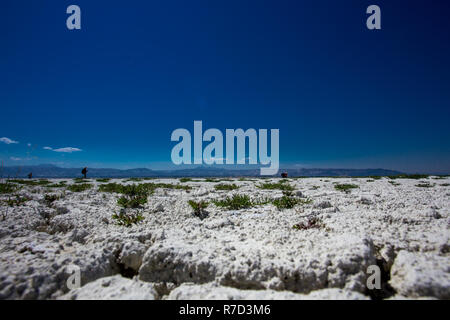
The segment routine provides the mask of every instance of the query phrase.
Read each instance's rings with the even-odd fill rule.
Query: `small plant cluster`
[[[194,215],[202,219],[206,218],[207,214],[206,209],[208,207],[209,203],[206,201],[202,200],[197,202],[189,199],[188,204],[192,207]]]
[[[204,179],[204,182],[210,182],[214,183],[221,182],[226,182],[233,181],[232,179],[226,178],[208,178]]]
[[[4,200],[4,201],[8,206],[12,207],[16,206],[20,206],[22,205],[26,202],[31,200],[30,198],[22,196],[16,195],[15,198],[9,198],[8,200]]]
[[[101,183],[106,183],[110,181],[110,178],[99,178],[95,180],[98,182]]]
[[[121,191],[123,195],[118,199],[117,204],[125,208],[137,208],[141,207],[147,203],[147,199],[151,192],[148,188],[145,188],[140,185],[129,185]]]
[[[9,180],[9,182],[18,184],[22,185],[31,186],[45,186],[52,183],[50,181],[45,179],[35,180],[34,180],[15,179],[12,180]]]
[[[66,187],[66,183],[68,182],[65,181],[60,181],[59,183],[51,184],[45,186],[45,187],[50,188],[61,188]]]
[[[75,178],[74,177],[73,182],[78,184],[81,183],[85,183],[89,181],[89,179],[79,178]]]
[[[388,176],[388,178],[392,180],[397,179],[425,179],[429,177],[429,175],[415,174],[399,174],[401,175]]]
[[[218,184],[214,186],[215,189],[219,191],[219,190],[228,191],[235,190],[239,188],[240,187],[235,184]]]
[[[255,205],[251,200],[249,196],[247,195],[234,195],[231,197],[226,197],[225,199],[221,200],[213,200],[212,202],[217,206],[226,208],[230,210],[236,210],[249,208]]]
[[[47,206],[51,206],[55,201],[60,199],[62,197],[55,194],[45,194],[44,197],[44,201]]]
[[[429,188],[434,187],[434,184],[426,183],[420,183],[416,185],[416,187]]]
[[[322,222],[319,218],[315,217],[310,217],[312,218],[308,218],[308,220],[306,223],[304,222],[297,224],[293,225],[293,229],[300,230],[304,230],[313,229],[318,228],[316,229],[323,228],[324,226]]]
[[[12,193],[18,190],[19,188],[19,187],[13,184],[8,182],[3,182],[5,183],[0,183],[0,194],[3,194]]]
[[[387,181],[392,185],[394,186],[398,186],[401,185],[401,184],[391,180]]]
[[[268,190],[276,190],[276,189],[284,191],[293,191],[295,188],[291,185],[286,182],[289,181],[284,179],[277,183],[264,183],[260,185],[257,186],[258,188]]]
[[[285,209],[290,209],[294,207],[298,204],[307,204],[312,202],[313,201],[309,199],[305,200],[295,197],[293,195],[292,191],[283,191],[283,196],[280,198],[276,199],[272,201],[272,204],[280,210]]]
[[[92,184],[87,183],[83,183],[81,184],[75,184],[67,186],[67,190],[74,192],[82,192],[87,190],[91,188],[92,188]]]
[[[123,226],[129,227],[140,222],[144,219],[143,215],[139,212],[125,212],[125,210],[121,210],[119,214],[115,214],[111,217],[116,221],[118,225]]]
[[[164,183],[144,183],[142,184],[134,185],[138,187],[139,189],[146,190],[150,193],[153,193],[154,190],[158,188],[174,189],[189,190],[192,188],[188,186],[177,185]],[[126,193],[128,188],[131,188],[132,185],[124,185],[117,183],[107,183],[109,184],[100,185],[99,190],[99,191],[103,192],[116,193]]]
[[[347,193],[351,191],[351,189],[359,188],[359,186],[352,184],[337,184],[334,186],[336,190],[342,191]]]

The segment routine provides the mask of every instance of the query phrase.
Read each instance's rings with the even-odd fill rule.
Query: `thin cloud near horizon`
[[[2,137],[1,139],[0,137],[0,142],[2,142],[6,144],[18,144],[19,142],[6,137]]]

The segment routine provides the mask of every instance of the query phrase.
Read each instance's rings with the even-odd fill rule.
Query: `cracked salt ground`
[[[289,180],[300,200],[311,198],[313,202],[280,211],[272,203],[239,210],[228,210],[211,205],[207,208],[208,216],[202,220],[193,215],[187,201],[220,199],[233,194],[247,194],[253,199],[267,196],[274,198],[282,196],[281,191],[258,189],[259,181],[232,181],[241,188],[231,191],[216,191],[213,182],[186,182],[193,190],[157,189],[142,210],[144,221],[130,227],[118,226],[111,217],[119,211],[117,194],[98,192],[98,181],[89,181],[96,187],[79,193],[65,192],[65,196],[48,206],[43,203],[44,194],[51,192],[43,186],[24,187],[18,193],[33,200],[12,208],[1,202],[2,213],[8,211],[7,218],[0,222],[0,299],[310,299],[431,298],[450,299],[449,200],[449,178],[438,180],[426,179],[435,186],[431,188],[417,188],[417,180],[397,179],[398,186],[390,184],[386,178],[369,182],[364,178],[355,179],[309,178]],[[366,287],[368,266],[377,264],[382,268],[383,291],[376,293]],[[69,265],[80,266],[81,288],[69,290],[65,284],[70,275]],[[360,186],[347,193],[336,190],[333,183],[350,183]],[[321,220],[317,228],[294,229],[293,225],[306,225],[311,217]],[[158,179],[151,182],[180,183],[175,179]],[[56,188],[51,193],[64,195],[64,188]],[[7,195],[0,195],[1,200],[7,199]],[[125,183],[114,179],[109,182]]]

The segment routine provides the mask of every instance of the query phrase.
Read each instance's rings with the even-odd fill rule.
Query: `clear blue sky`
[[[280,160],[283,165],[314,167],[380,167],[409,171],[450,172],[450,1],[366,1],[337,0],[323,1],[247,0],[207,1],[93,1],[89,0],[31,1],[1,0],[0,5],[0,136],[20,143],[0,143],[0,157],[7,165],[53,163],[64,166],[127,167],[161,168],[169,165],[171,148],[176,144],[170,141],[171,132],[178,127],[193,130],[193,120],[202,120],[204,128],[257,128],[280,128]],[[82,30],[70,32],[66,27],[66,7],[71,4],[80,5],[82,12]],[[366,28],[366,7],[371,4],[380,5],[382,14],[382,30],[371,31]],[[70,152],[60,148],[77,148],[83,151]]]

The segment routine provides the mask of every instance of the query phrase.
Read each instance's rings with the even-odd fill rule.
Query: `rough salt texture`
[[[144,299],[187,298],[189,293],[206,298],[231,296],[246,299],[253,297],[272,299],[285,298],[336,299],[385,298],[449,298],[449,238],[450,178],[438,179],[430,178],[421,180],[395,179],[399,186],[391,184],[387,178],[376,180],[368,178],[318,178],[290,179],[289,183],[295,187],[293,194],[300,199],[312,199],[311,203],[298,205],[292,209],[279,210],[270,203],[242,210],[228,210],[209,204],[204,220],[195,216],[187,201],[220,199],[235,194],[247,194],[253,199],[282,197],[282,191],[259,189],[260,179],[226,181],[221,183],[236,183],[240,188],[232,191],[216,191],[213,182],[186,182],[193,190],[156,189],[142,210],[143,222],[128,228],[117,225],[111,216],[120,210],[117,204],[118,194],[98,192],[101,183],[91,180],[95,188],[75,194],[62,188],[47,188],[43,186],[24,187],[16,193],[32,199],[20,206],[10,207],[4,202],[12,195],[0,194],[0,299],[54,299],[62,297],[88,299],[103,295],[108,299]],[[374,264],[381,266],[383,291],[375,293],[366,287],[367,267]],[[74,265],[80,268],[82,288],[69,292],[66,282]],[[293,229],[294,224],[307,224],[312,217],[320,220],[319,228]],[[335,183],[350,183],[360,186],[347,193],[334,189]],[[44,202],[44,194],[55,194],[63,196],[49,205]],[[176,179],[157,179],[143,182],[181,183]],[[431,188],[416,187],[422,181],[432,184]],[[112,279],[109,286],[102,287],[103,279]],[[138,183],[114,179],[109,182]],[[131,281],[123,277],[135,277]]]

